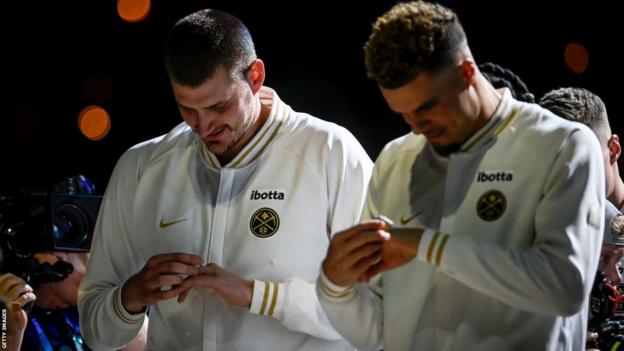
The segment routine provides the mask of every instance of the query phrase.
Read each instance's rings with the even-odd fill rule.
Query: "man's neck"
[[[477,82],[475,87],[477,91],[481,105],[480,107],[479,120],[482,121],[480,127],[483,127],[493,116],[499,104],[502,97],[502,94],[495,89],[480,73],[477,77]]]
[[[494,115],[502,98],[502,94],[497,91],[481,74],[478,74],[474,86],[476,96],[477,94],[476,112],[478,116],[474,122],[472,130],[462,144],[471,137],[480,131]]]
[[[618,177],[613,191],[612,193],[608,195],[608,200],[612,202],[618,209],[622,210],[624,207],[624,183],[621,178]]]

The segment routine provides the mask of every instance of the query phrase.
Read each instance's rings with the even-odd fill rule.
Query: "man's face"
[[[235,156],[251,137],[251,126],[254,121],[254,117],[258,114],[253,103],[253,94],[249,84],[245,81],[231,77],[229,72],[221,65],[213,75],[198,87],[194,88],[182,85],[172,80],[173,92],[178,104],[179,110],[183,119],[202,139],[210,151],[218,156],[231,157]]]
[[[66,308],[77,305],[77,299],[78,289],[86,271],[86,267],[88,259],[88,253],[82,253],[48,252],[50,253],[36,253],[35,257],[39,263],[47,262],[53,265],[60,259],[73,265],[73,272],[65,279],[59,282],[47,283],[43,283],[34,291],[37,298],[35,304],[45,309],[53,310]]]
[[[604,244],[606,245],[602,245],[601,252],[600,260],[598,266],[598,270],[604,272],[606,276],[612,284],[617,285],[622,282],[622,278],[621,271],[622,264],[621,262],[624,256],[624,246],[621,246],[609,244]]]
[[[425,72],[418,75],[415,79],[403,86],[393,89],[380,88],[382,93],[390,108],[401,115],[415,134],[423,134],[431,145],[439,151],[452,150],[458,149],[464,141],[478,130],[476,124],[478,115],[471,106],[469,99],[470,91],[466,87],[457,67],[453,67],[433,76]]]

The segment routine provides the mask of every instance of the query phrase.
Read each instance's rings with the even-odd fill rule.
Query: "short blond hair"
[[[586,125],[592,129],[602,144],[606,145],[611,135],[611,130],[608,118],[606,107],[603,101],[599,96],[584,88],[572,87],[566,87],[549,91],[540,99],[539,104],[559,116],[572,121],[579,122]]]

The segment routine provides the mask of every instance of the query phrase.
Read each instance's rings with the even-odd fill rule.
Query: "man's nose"
[[[409,113],[403,113],[402,116],[405,121],[411,128],[415,133],[420,133],[429,122],[425,119],[415,113],[411,112],[407,112]]]
[[[193,131],[197,133],[199,136],[203,137],[211,133],[214,123],[214,119],[207,111],[203,111],[198,114],[195,123],[192,127]]]

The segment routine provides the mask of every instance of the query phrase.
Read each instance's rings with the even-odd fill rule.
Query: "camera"
[[[31,189],[22,190],[19,194],[11,196],[0,196],[0,246],[3,250],[2,271],[18,275],[34,286],[39,283],[63,280],[73,269],[72,265],[61,261],[58,265],[38,264],[32,255],[36,253],[50,251],[77,252],[89,252],[95,224],[103,196],[93,195],[94,187],[84,176],[74,176],[66,179],[63,183],[55,185],[51,191]]]
[[[624,285],[615,286],[610,283],[604,272],[598,270],[590,296],[590,307],[591,315],[588,328],[590,332],[598,333],[598,339],[587,343],[587,348],[596,348],[602,350],[624,350]]]
[[[48,193],[36,191],[29,191],[21,196],[14,198],[4,196],[0,198],[0,235],[6,244],[7,249],[18,256],[24,257],[36,252],[51,251],[82,252],[88,252],[90,247],[93,229],[101,201],[101,196],[60,193]]]

